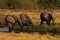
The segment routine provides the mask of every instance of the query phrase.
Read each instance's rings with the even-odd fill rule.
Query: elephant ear
[[[11,23],[15,23],[15,19],[11,16],[8,16],[7,19],[7,21]]]
[[[44,18],[48,20],[48,18],[49,14],[47,13],[45,13],[44,16]]]

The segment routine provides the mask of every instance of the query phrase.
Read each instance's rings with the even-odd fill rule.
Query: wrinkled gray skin
[[[33,24],[29,16],[25,14],[20,14],[20,16],[23,26],[33,26]]]

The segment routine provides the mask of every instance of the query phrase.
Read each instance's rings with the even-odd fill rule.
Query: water
[[[7,27],[3,28],[0,28],[0,32],[10,31],[9,30],[9,28]]]

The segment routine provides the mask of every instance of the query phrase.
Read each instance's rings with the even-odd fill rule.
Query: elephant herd
[[[18,24],[21,28],[22,30],[23,26],[29,26],[31,26],[29,25],[33,26],[33,24],[30,18],[30,17],[25,14],[18,14],[10,15],[6,15],[0,14],[0,26],[2,27],[6,27],[4,26],[9,27],[9,31],[10,33],[13,29],[14,25]]]
[[[4,26],[9,27],[9,31],[10,33],[13,29],[14,25],[18,24],[21,28],[22,31],[24,25],[25,26],[33,26],[33,23],[28,15],[24,14],[18,14],[10,15],[6,15],[0,14],[0,26],[2,27],[6,27]],[[41,11],[40,18],[41,21],[40,24],[41,26],[45,20],[46,22],[46,24],[49,25],[50,25],[50,23],[51,19],[53,24],[54,22],[54,20],[52,14],[48,13],[45,12],[47,11],[43,11],[42,13]]]

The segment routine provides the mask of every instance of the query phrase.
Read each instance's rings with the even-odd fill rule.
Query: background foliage
[[[48,7],[58,9],[60,8],[60,0],[0,0],[0,8],[7,8],[20,9],[28,9],[26,10],[31,9],[37,9],[43,7]]]

